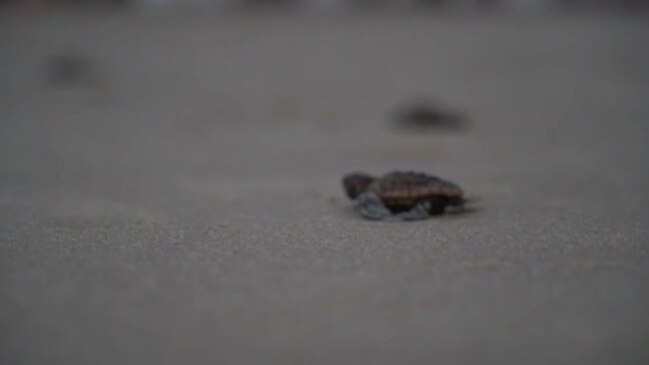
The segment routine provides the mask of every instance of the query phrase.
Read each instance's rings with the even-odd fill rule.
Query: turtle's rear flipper
[[[467,197],[455,197],[450,199],[449,201],[449,205],[453,207],[456,207],[463,208],[468,204],[475,203],[475,202],[480,200],[480,197],[476,196],[471,196]]]
[[[398,217],[404,221],[421,220],[429,218],[432,214],[431,212],[433,208],[433,203],[429,200],[424,200],[417,203],[408,211],[397,214]],[[443,205],[442,207],[442,213],[443,211]]]

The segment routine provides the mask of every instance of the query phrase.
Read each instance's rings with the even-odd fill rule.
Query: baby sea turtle
[[[417,102],[398,108],[394,114],[394,119],[398,126],[404,130],[419,131],[460,131],[466,128],[469,120],[466,115],[459,111],[451,109],[440,104]]]
[[[343,179],[343,187],[348,197],[356,202],[357,208],[363,217],[373,220],[380,220],[392,216],[405,220],[419,220],[429,218],[430,216],[442,214],[447,206],[456,207],[462,207],[465,203],[462,190],[454,183],[423,173],[394,171],[378,178],[360,172],[346,175]]]

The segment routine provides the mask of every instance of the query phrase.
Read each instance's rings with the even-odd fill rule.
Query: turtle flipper
[[[431,216],[431,212],[432,204],[430,200],[423,200],[415,204],[410,210],[398,214],[397,217],[405,221],[419,220],[423,220],[428,218]]]
[[[372,220],[382,220],[392,215],[391,211],[386,207],[378,196],[374,193],[370,192],[367,192],[360,195],[357,200],[357,208],[359,212],[364,218]]]

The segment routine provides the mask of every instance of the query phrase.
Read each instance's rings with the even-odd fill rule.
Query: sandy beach
[[[649,360],[649,122],[649,22],[641,15],[423,14],[314,15],[100,12],[4,13],[0,14],[0,361],[5,364],[646,364]],[[469,211],[411,223],[365,221],[358,216],[344,196],[339,182],[344,173],[359,170],[379,174],[396,169],[427,171],[459,183],[469,195],[479,197]],[[465,112],[470,121],[465,129],[422,132],[403,131],[394,124],[392,111],[418,97]],[[74,55],[84,66],[53,83],[50,75],[61,72],[60,55]]]

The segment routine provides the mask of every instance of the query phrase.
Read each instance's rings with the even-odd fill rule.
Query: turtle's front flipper
[[[427,200],[423,200],[416,203],[410,210],[398,214],[397,217],[401,219],[407,221],[428,219],[431,215],[431,201]]]
[[[381,220],[386,218],[392,215],[390,211],[382,202],[378,196],[374,193],[367,192],[360,195],[357,200],[357,208],[359,212],[364,218],[372,220]]]

